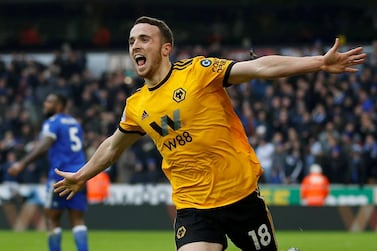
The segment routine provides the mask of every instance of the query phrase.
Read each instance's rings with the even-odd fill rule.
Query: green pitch
[[[279,250],[286,250],[290,247],[299,247],[301,251],[377,251],[377,232],[364,232],[360,233],[338,232],[307,232],[303,231],[299,232],[291,232],[281,231],[277,233],[277,237],[279,244]],[[89,231],[89,243],[91,251],[125,251],[129,250],[136,251],[175,251],[174,244],[173,233],[170,231]],[[46,233],[32,231],[19,233],[8,231],[0,231],[0,250],[9,251],[47,251],[46,237]],[[63,251],[75,250],[73,239],[70,231],[63,232],[63,243],[62,247]],[[234,251],[239,250],[230,243],[227,251]]]

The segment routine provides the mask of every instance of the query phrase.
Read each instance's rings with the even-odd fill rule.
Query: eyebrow
[[[133,36],[128,38],[130,39],[127,40],[131,41],[129,40],[135,40],[137,37],[142,38],[151,38],[152,36],[145,34],[141,34],[135,37]]]

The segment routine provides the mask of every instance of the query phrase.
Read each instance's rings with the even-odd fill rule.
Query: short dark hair
[[[67,97],[62,94],[58,93],[50,93],[55,96],[56,96],[57,100],[62,106],[64,108],[66,107],[67,103]]]
[[[137,24],[144,23],[146,23],[158,27],[161,33],[163,40],[165,43],[169,43],[173,46],[174,41],[173,34],[171,30],[167,24],[163,21],[159,19],[151,17],[143,16],[141,17],[140,17],[135,21],[134,26]]]

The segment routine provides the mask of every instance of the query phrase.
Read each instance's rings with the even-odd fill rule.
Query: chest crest
[[[186,98],[186,90],[180,87],[181,88],[179,88],[175,90],[174,89],[173,96],[173,100],[178,103],[182,101]]]

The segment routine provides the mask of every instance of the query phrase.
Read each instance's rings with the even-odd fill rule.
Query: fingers
[[[361,53],[363,49],[364,48],[359,47],[345,53],[346,57],[347,55],[348,60],[347,64],[350,66],[359,64],[363,63],[366,59],[367,57],[366,53]]]
[[[345,68],[344,71],[349,73],[353,73],[358,72],[358,69],[356,68],[351,67],[354,66],[362,64],[365,60],[365,58],[360,58],[362,59],[358,59],[350,60],[348,64]]]
[[[347,67],[343,70],[345,71],[343,72],[354,73],[358,72],[358,69],[356,68]]]
[[[356,68],[352,68],[352,66],[360,65],[360,64],[364,63],[366,59],[366,54],[364,53],[360,53],[362,54],[358,54],[350,56],[349,55],[349,59],[347,65],[345,69],[345,72],[354,73],[358,71],[358,69]],[[358,51],[360,50],[355,50]]]
[[[363,54],[359,54],[351,56],[351,60],[354,62],[361,61],[365,61],[366,57],[367,57],[366,53],[361,53]]]
[[[359,47],[352,49],[346,52],[345,53],[346,56],[350,58],[349,59],[353,61],[358,60],[364,59],[368,56],[367,55],[366,53],[362,53],[363,51],[363,47]]]
[[[359,65],[363,63],[364,63],[367,57],[366,53],[362,53],[363,49],[362,47],[358,47],[351,50],[350,50],[345,53],[348,58],[348,62],[346,63],[346,67],[344,71],[350,73],[354,73],[358,71],[358,69],[356,68],[351,67],[354,66]]]
[[[340,46],[340,42],[339,38],[336,38],[335,41],[334,46],[333,44],[332,50],[337,51],[338,51],[338,50]]]
[[[59,193],[63,191],[65,189],[64,185],[63,181],[64,183],[64,180],[62,180],[58,182],[53,185],[54,189],[55,194],[56,193]]]
[[[360,64],[361,63],[352,62],[348,64],[350,65],[348,67],[347,65],[344,69],[344,72],[353,73],[359,72],[358,71],[359,69],[351,67],[352,66]]]
[[[67,188],[64,183],[64,179],[59,181],[53,185],[54,189],[54,192],[60,194],[58,195],[63,196],[65,195],[69,192],[71,192],[67,190]]]
[[[54,170],[56,174],[61,175],[59,176],[65,177],[64,174],[64,172],[59,170],[60,169],[55,168]]]
[[[76,193],[72,191],[72,193],[71,191],[67,198],[67,200],[70,200],[75,194]]]
[[[59,196],[63,197],[72,194],[70,193],[74,193],[73,192],[66,188],[64,188],[59,194]],[[67,198],[68,200],[68,197]]]
[[[69,200],[74,196],[76,192],[75,192],[67,187],[66,187],[64,183],[64,179],[54,184],[54,192],[59,194],[60,197],[64,197],[67,196],[66,199]]]
[[[54,192],[59,194],[60,197],[65,197],[66,195],[66,199],[69,200],[74,196],[75,192],[70,189],[65,183],[66,182],[65,178],[57,182],[53,185],[54,189]],[[64,176],[62,177],[66,176],[63,174],[66,172],[63,172],[57,169],[53,170],[59,175]]]
[[[66,188],[63,190],[61,190],[63,191],[59,193],[59,196],[62,197],[66,197],[67,200],[69,200],[77,193],[75,192],[70,190]]]
[[[358,58],[355,58],[357,59],[351,59],[349,63],[350,66],[357,65],[363,63],[365,60],[365,58],[360,58],[362,59]]]
[[[350,50],[346,52],[346,54],[347,56],[359,54],[361,55],[365,54],[366,55],[365,53],[360,53],[363,51],[363,47],[357,47],[355,48]]]

